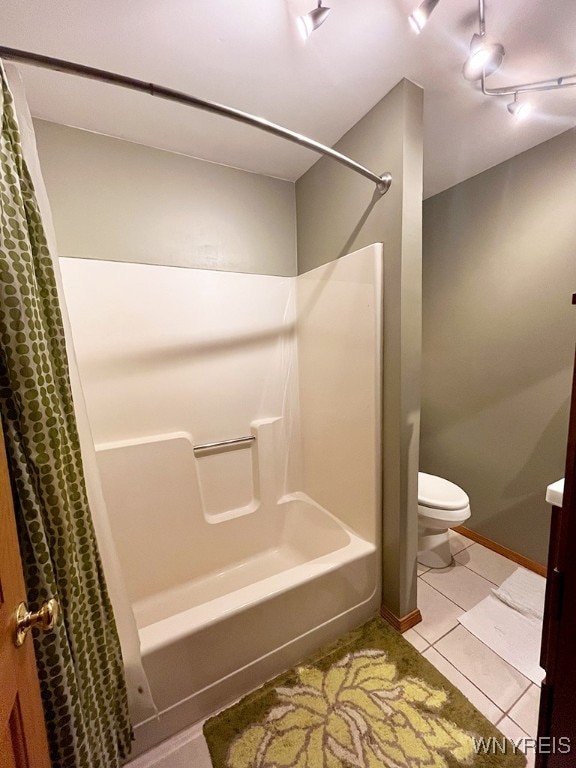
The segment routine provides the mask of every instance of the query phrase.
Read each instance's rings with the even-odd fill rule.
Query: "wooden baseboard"
[[[385,606],[381,606],[380,611],[380,616],[399,632],[403,633],[422,621],[422,616],[420,610],[416,609],[403,617],[398,617],[387,608]]]
[[[542,576],[546,577],[547,571],[547,567],[499,544],[476,532],[463,526],[457,526],[453,530],[518,564]],[[422,621],[422,617],[419,608],[402,617],[398,617],[385,606],[381,606],[380,611],[380,616],[399,632],[404,633]]]
[[[547,573],[547,567],[495,542],[476,532],[463,526],[456,526],[453,530],[474,541],[518,564],[542,576],[546,577]]]

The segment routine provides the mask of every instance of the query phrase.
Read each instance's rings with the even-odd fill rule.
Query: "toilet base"
[[[418,539],[418,555],[417,560],[419,564],[427,567],[441,569],[452,565],[453,561],[453,557],[450,549],[449,536],[449,529],[441,530],[420,529]]]

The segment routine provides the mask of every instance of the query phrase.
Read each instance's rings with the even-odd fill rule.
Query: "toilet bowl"
[[[449,543],[449,529],[462,524],[471,516],[469,497],[459,486],[447,480],[427,473],[418,472],[418,562],[422,565],[434,568],[443,568],[449,566],[453,561]]]

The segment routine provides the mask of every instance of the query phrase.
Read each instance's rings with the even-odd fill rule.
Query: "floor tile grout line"
[[[464,609],[450,598],[443,593],[438,589],[431,584],[430,584],[426,581],[425,580],[426,585],[431,588],[435,590],[437,593],[450,602],[456,607],[460,610],[462,610],[465,614],[466,610],[467,609]]]
[[[466,608],[456,603],[455,602],[454,600],[450,598],[442,592],[427,581],[423,579],[428,586],[430,586],[434,588],[441,594],[455,604],[455,605],[466,613],[467,612],[476,606],[481,600],[476,603],[475,604],[472,608]],[[466,569],[468,570],[476,576],[486,582],[492,588],[494,585],[494,583],[489,581],[489,580],[482,576],[481,576],[470,569]],[[484,599],[486,598],[481,598]]]
[[[436,648],[435,650],[453,667],[472,685],[479,691],[501,712],[503,716],[507,716],[507,711],[502,708],[498,703],[494,701],[488,693],[481,688],[465,674],[462,670],[458,669],[455,665],[446,655]]]
[[[455,561],[457,562],[488,581],[498,587],[502,585],[489,579],[481,573],[475,570],[464,563],[460,563],[456,559],[457,556],[463,554],[463,552],[474,547],[484,550],[491,553],[496,556],[504,559],[508,562],[513,563],[518,568],[523,567],[503,555],[500,554],[477,542],[472,541],[472,544],[457,552],[452,554]]]
[[[511,716],[509,712],[504,714],[506,715],[505,716],[509,718],[514,724],[530,737],[529,735],[523,727]]]
[[[415,626],[406,631],[408,632],[411,630],[415,632],[422,641],[426,644],[426,648],[422,651],[415,649],[419,652],[417,653],[424,654],[422,653],[430,647],[431,647],[432,643],[417,632]],[[406,632],[401,634],[406,640],[405,636]],[[409,640],[406,641],[413,645]]]
[[[499,727],[503,721],[507,718],[511,720],[519,729],[523,734],[524,734],[525,738],[531,738],[526,731],[513,720],[505,713],[501,719],[495,724],[495,727],[499,728]]]
[[[468,539],[461,534],[459,535],[461,536],[467,540],[471,543],[464,546],[464,547],[456,552],[452,551],[452,555],[458,554],[466,549],[468,549],[478,543],[470,539]],[[453,537],[449,537],[449,540],[453,542],[454,541]]]
[[[431,645],[430,648],[434,649],[446,662],[480,693],[492,704],[496,707],[496,708],[502,715],[504,718],[507,714],[500,705],[493,701],[488,694],[484,691],[462,671],[449,659],[438,649]],[[458,686],[454,686],[459,690]],[[429,662],[433,665],[434,666],[433,662]],[[446,638],[446,635],[442,636]],[[496,721],[499,722],[500,720]]]
[[[459,621],[457,619],[457,623],[438,638],[431,642],[420,633],[417,628],[419,624],[415,625],[413,628],[416,633],[432,646],[437,642],[448,634],[459,625]],[[445,599],[461,611],[463,611],[462,616],[466,611],[455,603],[453,601],[427,582],[425,582],[427,586],[436,591],[439,595]],[[424,620],[420,623],[425,623],[425,618]]]
[[[433,641],[432,642],[428,640],[424,637],[418,633],[421,638],[430,645],[428,646],[430,647],[434,647],[435,643],[438,642],[455,629],[456,629],[458,625],[455,625],[448,630],[443,634]]]
[[[504,659],[500,656],[491,648],[479,638],[471,632],[463,625],[459,624],[468,635],[473,638],[479,642],[487,649],[493,654],[510,669],[514,672],[522,677],[528,684],[521,695],[518,699],[512,706],[513,707],[526,692],[530,687],[533,682],[511,664]]]
[[[520,728],[524,729],[511,713],[515,706],[520,703],[520,702],[529,691],[533,684],[530,679],[528,687],[518,698],[506,713],[507,717]]]
[[[439,642],[445,638],[454,631],[460,626],[458,622],[454,627],[452,627],[443,634],[432,643],[431,646],[435,647],[435,644]],[[456,666],[453,663],[452,666]]]
[[[521,696],[517,699],[511,707],[510,709],[511,709],[518,704],[520,700],[531,687],[533,685],[535,685],[532,681],[527,678],[526,679],[528,683],[528,686],[524,691]]]
[[[493,581],[484,575],[485,574],[480,573],[472,568],[470,568],[467,564],[456,561],[461,566],[466,568],[471,572],[481,577],[496,587],[500,586],[498,583]]]
[[[503,582],[499,583],[493,581],[483,574],[475,570],[468,565],[464,563],[459,564],[467,568],[474,573],[475,573],[496,586],[498,589],[502,584]],[[503,558],[510,562],[515,564],[516,570],[524,567],[516,563],[515,563],[507,558]],[[493,552],[485,547],[483,547],[486,551]],[[481,547],[483,545],[477,545]],[[497,552],[492,554],[498,554]],[[458,562],[460,561],[455,561]],[[510,577],[505,577],[508,578]]]
[[[421,635],[418,635],[419,638],[423,640],[426,644],[426,647],[422,650],[417,649],[408,639],[407,642],[421,655],[422,655],[433,646],[427,642]]]
[[[461,626],[465,629],[467,633],[475,637],[475,636],[466,629],[466,627],[459,622],[458,618],[456,625],[452,627],[448,630],[442,635],[433,641],[431,642],[426,638],[418,632],[417,625],[413,626],[414,631],[418,633],[421,638],[430,644],[430,647],[432,647],[438,642],[448,635],[451,632],[459,626]],[[473,609],[465,609],[461,606],[456,603],[450,598],[438,589],[432,585],[425,581],[426,585],[434,590],[441,596],[450,602],[450,603],[463,612],[461,615],[463,615],[469,611]],[[487,645],[477,638],[477,639],[490,650],[494,653]],[[514,669],[509,663],[502,659],[506,664]],[[525,677],[524,675],[521,676]],[[422,577],[417,577],[420,578]],[[491,583],[493,582],[488,582]],[[521,674],[523,673],[518,673]]]
[[[463,553],[465,550],[469,548],[470,547],[464,547],[464,548],[457,551],[456,552],[451,549],[451,553],[453,558],[454,558],[458,555]]]
[[[464,564],[458,562],[458,561],[454,561],[461,567],[463,567],[480,578],[492,585],[496,583],[494,582],[493,582],[481,574],[475,571]],[[422,575],[423,576],[430,572],[429,571]],[[442,569],[435,569],[437,570],[444,570]]]

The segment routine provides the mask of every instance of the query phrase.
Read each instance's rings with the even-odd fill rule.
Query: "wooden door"
[[[562,508],[553,508],[543,633],[541,663],[547,674],[542,688],[538,732],[539,752],[536,761],[537,768],[573,768],[576,764],[576,362],[575,358],[563,503]],[[576,305],[576,293],[572,301]]]
[[[32,639],[29,633],[21,647],[17,648],[14,643],[16,610],[19,604],[26,601],[26,595],[16,531],[12,497],[2,430],[0,425],[0,768],[50,768],[47,739]]]

